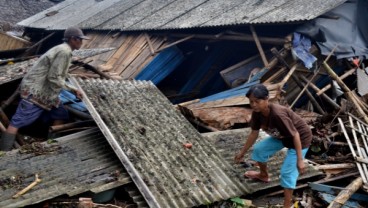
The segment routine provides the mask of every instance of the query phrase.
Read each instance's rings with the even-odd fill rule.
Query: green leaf
[[[233,198],[229,199],[233,202],[234,202],[239,205],[245,205],[244,200],[238,197]]]
[[[53,139],[48,139],[47,142],[47,144],[57,143],[57,141]]]
[[[316,153],[320,152],[321,150],[321,148],[317,145],[313,145],[310,147],[311,151],[312,151]]]

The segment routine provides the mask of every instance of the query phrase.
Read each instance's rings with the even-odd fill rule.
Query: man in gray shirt
[[[64,36],[64,43],[56,46],[52,48],[39,58],[39,59],[22,80],[20,89],[21,99],[15,114],[12,118],[6,132],[3,133],[0,143],[0,151],[9,151],[12,147],[19,128],[29,125],[42,115],[46,114],[54,121],[54,125],[62,124],[62,122],[68,119],[68,113],[59,100],[59,95],[62,89],[68,90],[74,93],[78,98],[82,98],[80,91],[76,88],[66,83],[65,80],[68,75],[68,69],[70,65],[72,56],[72,51],[77,50],[81,47],[83,39],[88,39],[79,28],[73,27],[65,29]]]

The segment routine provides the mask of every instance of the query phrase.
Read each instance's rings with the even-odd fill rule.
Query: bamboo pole
[[[354,125],[354,124],[353,120],[351,116],[349,116],[349,118],[350,124],[353,129],[352,130],[353,136],[357,149],[357,154],[358,152],[357,156],[361,157],[365,157],[364,156],[360,147],[361,147],[359,143],[358,139]],[[367,180],[368,182],[368,172],[367,165],[363,163],[362,165],[364,176]]]
[[[354,69],[351,69],[345,73],[341,76],[340,77],[341,81],[342,80],[351,75],[355,72],[356,68],[352,68]],[[325,92],[333,86],[330,84],[329,84],[327,85],[318,91],[316,94],[319,96]]]
[[[348,99],[354,103],[357,111],[364,119],[367,124],[368,122],[368,118],[364,111],[362,107],[357,100],[358,99],[350,90],[345,84],[337,75],[327,63],[325,60],[323,63],[323,65],[326,70],[330,75],[340,86],[344,92]]]
[[[264,66],[267,66],[268,64],[268,62],[263,49],[259,40],[256,32],[253,26],[254,25],[250,25],[250,29],[255,42],[258,50],[260,54],[262,60],[264,64]]]
[[[346,168],[346,169],[355,168],[356,166],[355,164],[351,163],[342,163],[338,164],[333,164],[321,165],[317,166],[318,169],[323,170],[337,169],[341,169]]]
[[[363,185],[363,181],[361,177],[358,177],[345,188],[347,189],[342,190],[338,195],[330,204],[328,207],[329,208],[338,208],[342,207],[357,190]]]
[[[351,141],[349,136],[345,128],[345,126],[341,118],[338,118],[338,120],[340,124],[341,128],[348,143],[351,151],[354,158],[358,157],[357,156]],[[366,180],[365,175],[363,171],[362,165],[358,162],[356,162],[356,164],[358,168],[360,174],[364,183],[367,183],[367,178]]]
[[[304,87],[298,95],[294,100],[292,104],[291,104],[289,108],[292,108],[302,95],[304,92],[305,91],[307,90],[310,84],[311,82],[312,84],[312,81],[316,76],[318,73],[316,73],[318,72],[314,73],[311,79],[306,83]]]
[[[321,96],[324,100],[336,109],[339,110],[341,107],[329,97],[324,93],[322,93]],[[310,82],[310,87],[316,92],[320,90],[315,84],[311,83]],[[304,75],[299,74],[299,77],[305,82],[309,81],[308,80],[308,79],[303,76]]]
[[[315,108],[316,106],[316,110],[321,114],[325,114],[325,112],[322,108],[318,103],[311,93],[307,90],[305,92],[309,99],[312,103]],[[304,87],[302,82],[300,81],[298,76],[294,75],[293,74],[293,79],[296,83],[300,89],[304,89],[302,88]]]
[[[279,52],[274,48],[272,48],[271,51],[274,55],[276,58],[276,60],[280,61],[287,69],[291,70],[290,67],[286,61],[285,61],[283,56],[281,56]],[[323,114],[325,113],[321,107],[310,92],[308,90],[304,92],[306,93],[306,94],[309,98],[312,103],[316,108],[319,113]],[[303,89],[303,85],[300,81],[298,77],[294,74],[292,74],[292,77],[293,79],[296,83],[300,89]],[[298,64],[294,65],[297,66],[297,65]]]

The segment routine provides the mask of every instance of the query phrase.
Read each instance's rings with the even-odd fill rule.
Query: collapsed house
[[[70,70],[74,76],[90,79],[75,79],[74,83],[84,90],[86,108],[117,156],[124,169],[114,168],[129,175],[130,181],[114,177],[113,185],[109,186],[112,169],[100,169],[103,173],[100,179],[106,182],[104,188],[82,186],[77,192],[69,193],[66,186],[56,187],[66,192],[57,192],[52,197],[67,194],[71,196],[92,190],[99,192],[128,183],[138,190],[139,207],[190,207],[211,203],[277,186],[279,166],[282,160],[282,154],[271,163],[273,182],[266,186],[240,177],[246,168],[232,164],[232,156],[245,138],[222,135],[222,130],[247,127],[251,113],[248,101],[244,95],[252,84],[261,82],[268,86],[272,101],[304,109],[297,111],[314,126],[314,147],[323,143],[327,150],[339,142],[333,141],[338,134],[328,129],[332,124],[321,127],[317,125],[321,115],[342,114],[345,109],[362,118],[367,111],[363,102],[355,94],[344,106],[325,91],[329,88],[338,92],[336,86],[329,77],[334,77],[327,68],[331,66],[337,77],[348,78],[351,74],[364,72],[357,70],[363,65],[341,65],[339,58],[365,56],[364,47],[360,50],[341,51],[347,47],[337,47],[329,41],[324,41],[320,36],[330,39],[327,31],[312,34],[314,28],[308,30],[299,26],[309,20],[320,22],[341,20],[346,8],[353,8],[353,3],[342,1],[233,1],[229,2],[213,1],[200,1],[193,3],[173,1],[156,2],[148,1],[85,1],[67,0],[19,23],[38,48],[27,52],[41,53],[61,39],[61,31],[72,25],[80,26],[92,39],[83,43],[83,49],[104,51],[89,56],[76,53],[80,60],[74,62]],[[354,147],[361,146],[357,138],[356,144],[347,146],[355,154],[344,158],[356,160],[357,166],[346,165],[338,168],[323,166],[331,157],[312,155],[322,163],[309,164],[308,173],[299,179],[305,179],[321,175],[314,165],[329,175],[322,182],[357,175],[350,173],[357,167],[366,185],[365,151]],[[19,199],[12,199],[11,203],[23,206],[47,200],[51,197],[35,195],[36,191],[45,187],[37,187]],[[217,138],[206,140],[177,112],[166,98],[170,100],[195,127],[210,131],[220,131]],[[33,180],[35,173],[27,172],[27,179],[7,190],[4,200],[18,189]],[[20,73],[15,79],[19,80],[25,72],[24,67],[13,66],[13,71]],[[4,170],[4,180],[12,176],[13,172]],[[152,82],[120,81],[129,79],[148,80]],[[358,103],[356,109],[362,108],[363,113],[354,111],[354,100]],[[194,146],[189,149],[182,146],[187,142]],[[6,200],[4,206],[15,207]],[[157,85],[163,96],[152,84]],[[363,96],[364,87],[359,87]],[[358,126],[363,130],[364,122]],[[172,171],[173,167],[181,172]],[[336,7],[331,13],[325,13]],[[326,58],[331,53],[333,58]]]

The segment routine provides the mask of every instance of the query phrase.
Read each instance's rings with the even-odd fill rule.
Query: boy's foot
[[[262,177],[260,176],[260,172],[254,171],[246,171],[244,174],[245,177],[255,180],[259,180],[266,183],[270,182],[270,178],[268,177]]]

